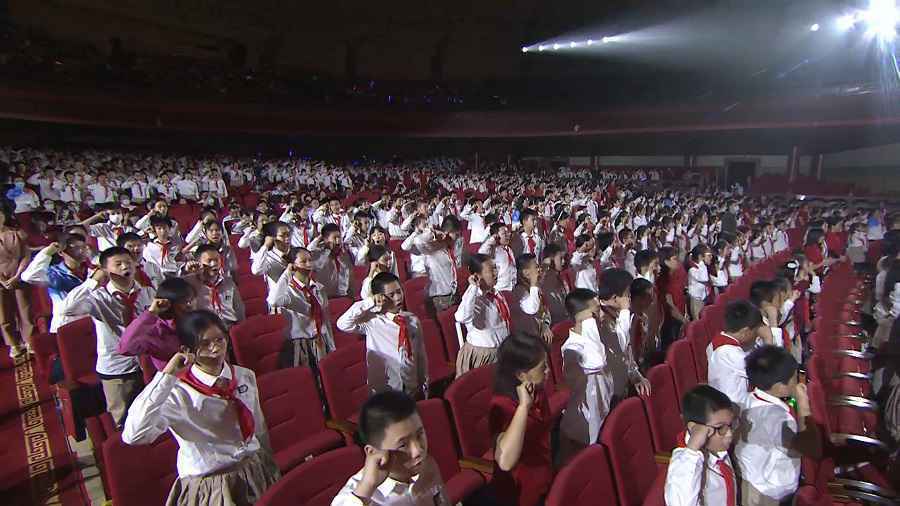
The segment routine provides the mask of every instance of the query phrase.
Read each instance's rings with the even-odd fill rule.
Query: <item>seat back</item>
[[[452,306],[438,313],[438,322],[444,339],[448,360],[455,362],[460,348],[460,341],[457,329],[464,332],[465,330],[464,326],[458,325],[455,319],[455,313],[459,306]]]
[[[677,397],[680,399],[684,394],[698,383],[698,376],[693,356],[693,348],[691,342],[685,339],[681,339],[672,344],[668,349],[665,362],[669,365],[673,373],[676,387]]]
[[[562,383],[564,379],[562,346],[568,338],[569,332],[574,326],[573,321],[567,320],[558,323],[552,327],[554,338],[552,343],[550,343],[548,356],[551,374],[555,383]]]
[[[454,373],[448,362],[446,354],[445,345],[439,326],[433,319],[420,319],[421,330],[424,341],[428,365],[427,367],[429,380],[433,383],[442,380],[450,378]]]
[[[696,330],[690,329],[693,331],[687,334],[687,338],[691,341],[695,370],[700,383],[708,381],[708,363],[706,354],[706,350],[710,340],[709,336],[703,330],[703,326],[696,322],[691,323]]]
[[[288,324],[286,318],[278,313],[273,315],[260,315],[252,316],[230,328],[230,335],[235,356],[238,364],[253,370],[259,376],[279,369],[279,356],[285,345],[288,334]]]
[[[460,446],[463,456],[480,458],[492,447],[489,424],[490,408],[490,403],[493,392],[493,380],[496,366],[492,364],[473,369],[456,379],[446,391],[445,398],[450,405],[453,421],[460,439]]]
[[[337,328],[336,323],[339,317],[347,311],[351,307],[354,302],[352,298],[347,297],[328,298],[328,310],[330,317],[332,334],[334,337],[336,347],[342,347],[348,344],[358,343],[361,335],[352,333],[345,332]]]
[[[325,421],[315,380],[310,369],[303,367],[294,367],[279,370],[259,376],[257,380],[261,408],[265,417],[272,450],[277,452],[292,445],[300,437],[312,435],[325,428]]]
[[[546,506],[614,506],[618,505],[612,472],[605,447],[601,445],[591,445],[573,458],[557,475],[553,482],[546,502]]]
[[[177,461],[178,444],[169,433],[162,434],[154,443],[143,445],[129,445],[123,442],[119,433],[114,433],[103,443],[103,455],[112,503],[133,506],[157,506],[165,503],[172,485],[177,477]]]
[[[620,504],[624,506],[640,506],[656,478],[656,466],[650,430],[641,400],[635,396],[623,401],[613,409],[604,423],[600,438],[608,453]]]
[[[669,364],[660,364],[651,368],[647,373],[647,378],[651,385],[652,395],[643,399],[647,413],[653,440],[653,444],[656,452],[668,452],[677,446],[677,436],[683,429],[680,413],[680,402],[677,393],[674,378]]]
[[[427,295],[427,289],[429,282],[429,277],[417,277],[409,279],[403,283],[404,298],[407,309],[415,314],[420,318],[424,318],[429,316],[426,305]]]
[[[359,342],[339,349],[329,354],[318,362],[323,390],[326,398],[330,416],[339,420],[355,420],[362,405],[368,397],[369,393],[367,382],[366,349],[365,343]]]
[[[427,434],[429,455],[433,457],[439,466],[441,474],[445,482],[455,476],[460,470],[458,461],[459,457],[459,451],[451,423],[443,399],[434,398],[417,403],[417,410]]]
[[[86,317],[60,326],[57,332],[57,344],[59,351],[61,364],[65,378],[76,381],[82,378],[95,378],[97,356],[96,333],[92,318]]]

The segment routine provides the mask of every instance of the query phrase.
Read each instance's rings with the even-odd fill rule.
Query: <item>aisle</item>
[[[0,364],[0,494],[3,498],[3,504],[19,506],[36,505],[84,506],[88,504],[81,474],[77,468],[75,457],[70,453],[67,438],[48,386],[40,383],[35,376],[31,361],[22,362],[11,368],[8,362]]]

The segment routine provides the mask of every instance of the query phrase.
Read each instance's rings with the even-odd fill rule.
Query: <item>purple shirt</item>
[[[118,353],[128,356],[148,355],[157,370],[162,370],[174,354],[178,352],[180,347],[180,341],[174,328],[174,321],[166,321],[149,311],[145,311],[127,326],[118,344]]]

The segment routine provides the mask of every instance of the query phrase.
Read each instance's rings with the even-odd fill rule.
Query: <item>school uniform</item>
[[[502,342],[511,332],[512,322],[510,309],[504,297],[497,290],[483,291],[480,286],[469,285],[464,294],[455,315],[455,320],[466,328],[466,336],[457,357],[457,377],[474,368],[497,361],[497,349]]]
[[[742,502],[748,506],[765,505],[776,506],[796,492],[799,482],[801,461],[799,454],[784,446],[784,441],[790,441],[798,432],[798,425],[791,408],[780,399],[757,388],[750,395],[746,406],[741,413],[741,431],[736,436],[735,456],[740,466],[742,482]]]
[[[231,278],[223,274],[212,280],[206,280],[198,274],[191,274],[183,277],[194,287],[196,295],[196,301],[198,309],[205,309],[214,313],[229,326],[233,325],[245,319],[245,308],[237,286]]]
[[[688,292],[692,320],[698,320],[701,312],[711,294],[712,288],[712,282],[708,270],[708,266],[702,262],[698,264],[691,262],[688,271]]]
[[[749,396],[748,387],[748,380],[745,363],[746,353],[738,340],[723,332],[713,338],[706,351],[708,360],[708,381],[710,385],[727,395],[731,401],[741,407],[746,405]]]
[[[516,331],[543,339],[544,332],[551,329],[551,317],[545,295],[544,295],[540,286],[532,287],[520,283],[513,288],[511,298],[513,302],[510,306],[512,318]]]
[[[511,291],[515,285],[517,280],[517,272],[515,260],[512,248],[508,245],[497,244],[497,240],[493,237],[482,243],[478,251],[481,254],[491,257],[494,261],[496,266],[497,278],[495,289],[502,292]]]
[[[375,314],[370,311],[375,305],[373,298],[354,303],[337,321],[337,327],[342,331],[362,334],[366,336],[368,383],[370,392],[374,394],[389,389],[402,391],[414,397],[421,395],[427,396],[428,381],[427,372],[427,359],[419,319],[413,314],[406,311]]]
[[[458,286],[458,270],[461,266],[461,261],[463,254],[462,241],[458,240],[450,247],[444,241],[438,242],[431,231],[420,232],[414,232],[412,236],[415,248],[423,258],[425,265],[425,272],[429,279],[427,293],[437,311],[442,311],[451,306],[453,302],[457,298]]]
[[[251,253],[251,274],[263,276],[266,282],[268,291],[271,292],[281,275],[287,266],[283,256],[287,253],[280,250],[273,245],[271,248],[261,248]]]
[[[318,372],[318,362],[336,348],[331,327],[331,317],[328,307],[328,298],[322,285],[310,279],[304,284],[294,277],[290,271],[284,270],[274,286],[269,290],[266,301],[270,308],[286,317],[289,323],[288,339],[291,345],[291,366],[304,365]]]
[[[679,447],[673,450],[667,469],[665,485],[665,505],[670,506],[696,506],[701,503],[706,505],[737,506],[738,486],[733,464],[727,452],[704,452],[685,447],[690,438],[689,434],[679,435]]]
[[[101,287],[96,280],[90,278],[79,286],[70,291],[62,303],[62,314],[66,317],[74,317],[88,315],[92,317],[96,333],[97,351],[96,371],[100,377],[108,409],[117,425],[122,425],[128,407],[142,387],[141,373],[137,358],[124,356],[118,353],[117,349],[120,338],[126,327],[132,320],[149,307],[155,295],[155,288],[148,286],[143,286],[135,282],[130,292],[124,293],[117,290],[110,281]]]
[[[389,477],[376,488],[368,504],[375,506],[451,506],[439,468],[433,458],[429,457],[421,473],[412,477],[410,483],[400,482]],[[348,480],[331,502],[331,506],[363,506],[363,501],[353,494],[363,478],[364,471],[360,470]]]
[[[563,364],[566,384],[573,390],[560,424],[561,433],[578,449],[597,442],[602,425],[610,411],[613,394],[614,382],[607,358],[607,346],[601,338],[598,322],[595,318],[590,318],[582,322],[581,334],[570,329],[568,337],[562,346]]]
[[[576,251],[572,255],[570,265],[575,278],[574,283],[576,288],[585,288],[597,292],[599,287],[598,284],[598,278],[595,265],[592,257],[587,253]]]
[[[155,264],[166,278],[178,277],[183,266],[184,262],[179,259],[180,251],[180,245],[173,240],[169,240],[165,245],[155,241],[148,242],[143,252],[143,259],[146,264]]]
[[[117,246],[117,240],[123,233],[136,231],[132,227],[121,224],[114,224],[107,222],[90,225],[88,229],[89,234],[97,239],[98,249],[102,251],[112,247]]]
[[[568,271],[558,272],[552,269],[545,276],[541,286],[541,290],[545,297],[551,317],[551,326],[569,319],[568,313],[565,307],[565,299],[568,294],[574,287],[572,283],[566,279],[569,273]]]
[[[532,254],[539,261],[543,258],[544,240],[534,231],[530,234],[522,230],[521,232],[513,236],[513,240],[511,241],[511,245],[517,256],[523,254]]]
[[[95,183],[87,186],[88,191],[94,199],[96,204],[103,204],[115,201],[116,194],[114,188],[109,185],[104,185],[99,183]]]
[[[326,293],[330,298],[349,296],[350,275],[354,264],[346,250],[342,247],[335,251],[323,248],[317,238],[308,247],[311,254],[317,281],[323,285]]]
[[[272,458],[265,419],[260,406],[256,377],[252,370],[226,363],[218,377],[208,374],[195,365],[179,376],[158,372],[133,404],[122,434],[122,440],[128,444],[150,444],[168,430],[178,443],[177,465],[178,479],[173,483],[166,505],[200,506],[205,504],[234,505],[253,504],[281,476]]]

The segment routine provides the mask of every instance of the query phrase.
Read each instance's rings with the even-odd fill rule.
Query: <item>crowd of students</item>
[[[365,467],[337,495],[334,504],[391,504],[396,500],[447,504],[439,472],[427,453],[427,439],[414,403],[431,395],[421,320],[455,306],[455,320],[466,335],[456,362],[456,377],[488,364],[498,364],[489,420],[494,439],[493,501],[533,506],[548,492],[554,469],[597,440],[607,414],[625,397],[654,395],[642,372],[658,362],[689,321],[750,266],[790,248],[789,229],[801,229],[802,243],[773,279],[753,283],[750,300],[728,305],[724,331],[709,348],[709,384],[690,391],[682,402],[687,431],[669,466],[665,497],[669,505],[734,504],[738,493],[749,504],[776,504],[793,494],[799,479],[799,452],[812,452],[805,387],[795,379],[811,325],[810,308],[830,265],[847,257],[861,264],[871,244],[900,229],[900,219],[885,225],[883,209],[863,210],[843,204],[810,206],[798,201],[708,191],[667,189],[657,170],[626,173],[567,169],[526,172],[514,166],[470,167],[454,158],[356,166],[297,160],[2,149],[0,159],[15,171],[0,229],[3,337],[14,357],[26,352],[31,326],[25,284],[46,286],[52,301],[51,331],[76,318],[91,317],[97,333],[97,370],[110,413],[129,444],[149,443],[168,429],[179,442],[178,477],[169,503],[252,504],[279,475],[271,457],[253,371],[229,362],[228,329],[246,317],[237,283],[236,247],[250,250],[250,272],[265,279],[268,308],[289,320],[281,367],[306,366],[317,374],[319,361],[336,349],[331,327],[365,336],[369,398],[359,417],[359,434],[367,456]],[[575,323],[562,345],[566,386],[572,393],[560,420],[553,419],[543,387],[553,326],[568,319]],[[890,326],[900,307],[897,248],[886,248],[877,293],[882,324]],[[426,278],[424,309],[412,312],[401,281],[408,276]],[[168,213],[177,202],[203,206],[199,219],[185,232]],[[339,296],[359,300],[342,314],[330,314],[328,300]],[[351,274],[356,266],[369,266],[359,293],[350,293]],[[145,387],[139,361],[148,356],[158,372]],[[239,196],[250,189],[262,196],[252,209]],[[551,433],[559,422],[559,445],[551,445]]]

